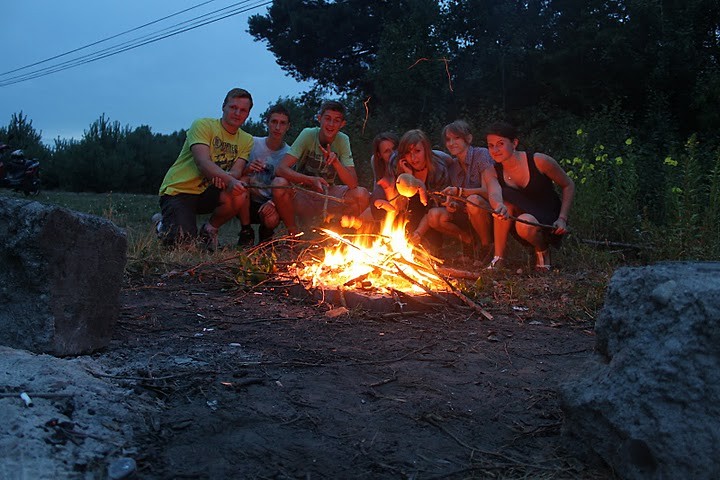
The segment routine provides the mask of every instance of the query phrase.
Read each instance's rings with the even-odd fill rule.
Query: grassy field
[[[211,269],[211,275],[228,281],[229,285],[248,286],[255,282],[247,280],[255,271],[271,271],[276,258],[272,252],[256,252],[249,256],[234,249],[240,224],[236,219],[221,228],[220,242],[228,247],[211,253],[193,246],[168,250],[157,240],[151,218],[158,209],[157,196],[116,193],[95,194],[48,191],[32,199],[43,203],[52,204],[106,218],[127,231],[128,239],[128,261],[126,269],[129,278],[144,282],[170,271],[198,272]],[[464,283],[461,288],[474,298],[492,303],[492,299],[503,299],[506,304],[521,302],[532,307],[537,313],[548,316],[565,316],[571,318],[592,318],[601,306],[607,282],[615,269],[621,264],[637,263],[637,259],[628,259],[623,252],[588,246],[572,236],[564,242],[563,248],[554,252],[553,263],[560,268],[544,278],[532,275],[532,256],[527,254],[517,242],[511,241],[509,251],[514,267],[504,275],[494,276],[478,270],[480,277],[476,283]],[[26,198],[20,195],[1,192],[0,195]],[[446,250],[451,251],[452,243]]]
[[[82,193],[55,191],[42,191],[37,197],[28,197],[7,191],[1,191],[0,195],[21,199],[37,201],[41,203],[60,206],[76,211],[95,215],[109,220],[126,231],[128,239],[128,260],[126,271],[132,276],[144,277],[149,274],[160,274],[180,268],[207,262],[218,263],[226,261],[227,257],[237,255],[235,247],[240,226],[237,220],[232,221],[220,230],[220,243],[229,247],[212,253],[192,246],[180,249],[166,249],[157,238],[151,218],[153,214],[159,211],[158,197],[154,195],[145,195],[121,193]],[[198,222],[205,220],[208,216],[199,216]]]
[[[3,195],[12,196],[21,199],[31,199],[42,203],[56,205],[80,212],[96,215],[109,220],[127,231],[129,242],[131,246],[138,243],[145,243],[149,237],[154,237],[154,226],[151,220],[152,215],[159,211],[158,196],[154,195],[129,194],[125,193],[82,193],[55,191],[43,191],[36,197],[26,197],[8,192],[2,192]],[[236,241],[240,222],[232,221],[221,230],[221,241],[230,244]],[[199,216],[199,222],[203,221],[208,216]]]
[[[54,191],[42,191],[38,196],[31,199],[44,203],[57,205],[81,212],[92,214],[108,219],[127,231],[129,243],[129,256],[134,257],[158,253],[159,247],[151,220],[152,215],[159,211],[158,199],[157,195],[147,195],[120,193],[81,193]],[[554,252],[554,263],[562,264],[563,269],[572,271],[595,270],[611,271],[620,264],[628,263],[636,263],[637,259],[629,258],[626,251],[615,251],[585,244],[571,235],[564,241],[563,248]],[[220,241],[222,245],[234,246],[240,227],[238,220],[234,220],[220,229]],[[533,261],[516,242],[510,241],[509,246],[509,256],[522,260],[526,257],[529,262]],[[26,197],[3,190],[0,194],[22,198]],[[202,222],[207,216],[199,216],[198,223]]]

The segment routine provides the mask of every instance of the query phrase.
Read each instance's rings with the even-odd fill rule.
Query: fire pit
[[[458,304],[458,299],[488,318],[493,318],[457,290],[440,273],[441,260],[432,256],[420,246],[413,245],[405,236],[405,220],[398,220],[392,212],[388,212],[380,233],[362,233],[362,225],[355,234],[343,234],[324,228],[318,229],[327,245],[319,255],[316,249],[306,249],[298,260],[295,273],[302,283],[330,303],[351,308],[355,306],[381,311],[425,310],[433,305],[453,303]]]
[[[336,288],[340,287],[357,288],[387,294],[397,291],[408,293],[422,293],[428,290],[447,290],[448,286],[437,273],[433,264],[441,261],[432,257],[421,248],[410,243],[405,236],[405,221],[397,221],[393,214],[389,213],[384,222],[380,234],[361,233],[362,225],[356,234],[343,235],[329,229],[322,228],[318,230],[324,237],[328,244],[324,249],[323,258],[313,256],[309,251],[304,252],[311,258],[300,258],[301,262],[296,271],[298,277],[307,282],[313,287],[328,288]]]

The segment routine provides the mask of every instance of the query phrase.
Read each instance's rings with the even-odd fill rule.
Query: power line
[[[99,44],[141,29],[173,17],[215,1],[217,0],[209,0],[202,3],[161,18],[137,27],[131,29],[91,43],[74,49],[25,66],[1,73],[0,76],[4,76],[16,72],[53,60]]]
[[[141,46],[158,41],[173,35],[203,25],[198,25],[198,20],[210,17],[212,21],[222,20],[216,16],[214,20],[211,16],[232,8],[249,3],[250,0],[245,0],[235,4],[219,9],[142,36],[138,38],[133,39],[78,57],[58,63],[29,72],[0,80],[0,86],[4,86],[36,78],[94,61]],[[177,28],[186,24],[191,24],[191,28],[184,30]],[[161,33],[169,31],[164,37]],[[242,11],[236,11],[235,14],[242,13]],[[203,24],[212,23],[210,20]]]
[[[260,1],[256,4],[245,7],[238,7],[251,2],[246,0],[234,4],[171,26],[149,34],[88,54],[26,73],[14,76],[0,81],[0,87],[7,86],[37,78],[99,60],[180,34],[263,6],[269,5],[273,1]],[[59,58],[75,51],[81,50],[85,47],[81,47],[65,54],[59,55],[53,58]],[[13,71],[19,71],[33,66],[29,65]],[[100,43],[105,40],[101,40],[93,44]],[[123,34],[119,34],[106,40]],[[33,64],[45,63],[45,61]],[[154,20],[151,24],[158,22]],[[234,10],[226,11],[235,8]]]
[[[222,12],[247,3],[251,0],[246,0],[165,28],[159,31],[106,48],[92,53],[36,70],[9,78],[0,81],[0,87],[22,82],[54,73],[112,56],[142,46],[224,19],[271,3],[267,2],[253,5],[246,8],[239,7],[224,15]],[[177,28],[188,23],[188,27]],[[169,32],[164,34],[161,32]]]

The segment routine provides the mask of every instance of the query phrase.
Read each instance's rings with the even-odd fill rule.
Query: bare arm
[[[308,187],[321,193],[328,184],[322,177],[309,176],[296,171],[292,168],[297,161],[297,158],[289,154],[286,153],[276,168],[275,175],[287,179],[290,183],[297,184]]]
[[[357,188],[358,184],[357,175],[354,167],[347,167],[341,163],[336,153],[330,150],[330,144],[326,149],[320,144],[320,148],[324,155],[326,164],[333,167],[336,171],[341,182],[346,185],[351,189]]]
[[[226,172],[215,163],[212,160],[210,156],[210,146],[203,144],[195,144],[191,146],[191,151],[194,160],[201,174],[217,186],[218,184],[223,185],[231,192],[237,194],[242,192],[245,188],[239,180],[240,175],[245,164],[245,159],[237,159],[231,168],[230,173]]]
[[[486,168],[482,173],[483,184],[487,190],[487,198],[495,214],[505,217],[507,216],[507,207],[504,205],[502,195],[502,190],[499,184],[496,173],[495,168]],[[478,189],[478,194],[482,194],[483,188]]]
[[[560,212],[558,218],[554,224],[557,228],[555,232],[561,234],[567,232],[567,220],[574,197],[575,191],[575,186],[573,181],[552,157],[544,154],[536,154],[536,164],[539,171],[548,177],[561,188],[562,195]]]

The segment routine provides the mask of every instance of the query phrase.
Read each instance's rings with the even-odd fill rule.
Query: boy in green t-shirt
[[[280,217],[285,224],[290,235],[298,233],[295,217],[313,218],[326,206],[329,213],[339,213],[358,216],[369,204],[369,192],[364,188],[359,186],[351,150],[349,137],[340,131],[345,125],[345,107],[337,101],[327,101],[322,104],[318,118],[321,127],[306,128],[300,133],[276,169],[276,177],[273,181],[273,186],[286,186],[297,184],[311,190],[337,198],[342,200],[325,202],[323,198],[298,190],[278,188],[273,190],[273,199]],[[337,178],[343,185],[335,184]]]
[[[202,227],[199,233],[200,238],[213,247],[217,245],[218,228],[237,215],[249,200],[248,192],[240,178],[253,144],[253,137],[239,128],[248,117],[253,104],[251,94],[244,89],[234,88],[227,93],[223,103],[221,118],[202,118],[195,121],[187,132],[187,137],[178,157],[166,174],[159,191],[162,219],[158,226],[158,232],[166,244],[173,244],[184,239],[193,239],[198,236],[196,214],[212,213],[210,219]],[[250,224],[242,226],[243,231],[252,230]]]

